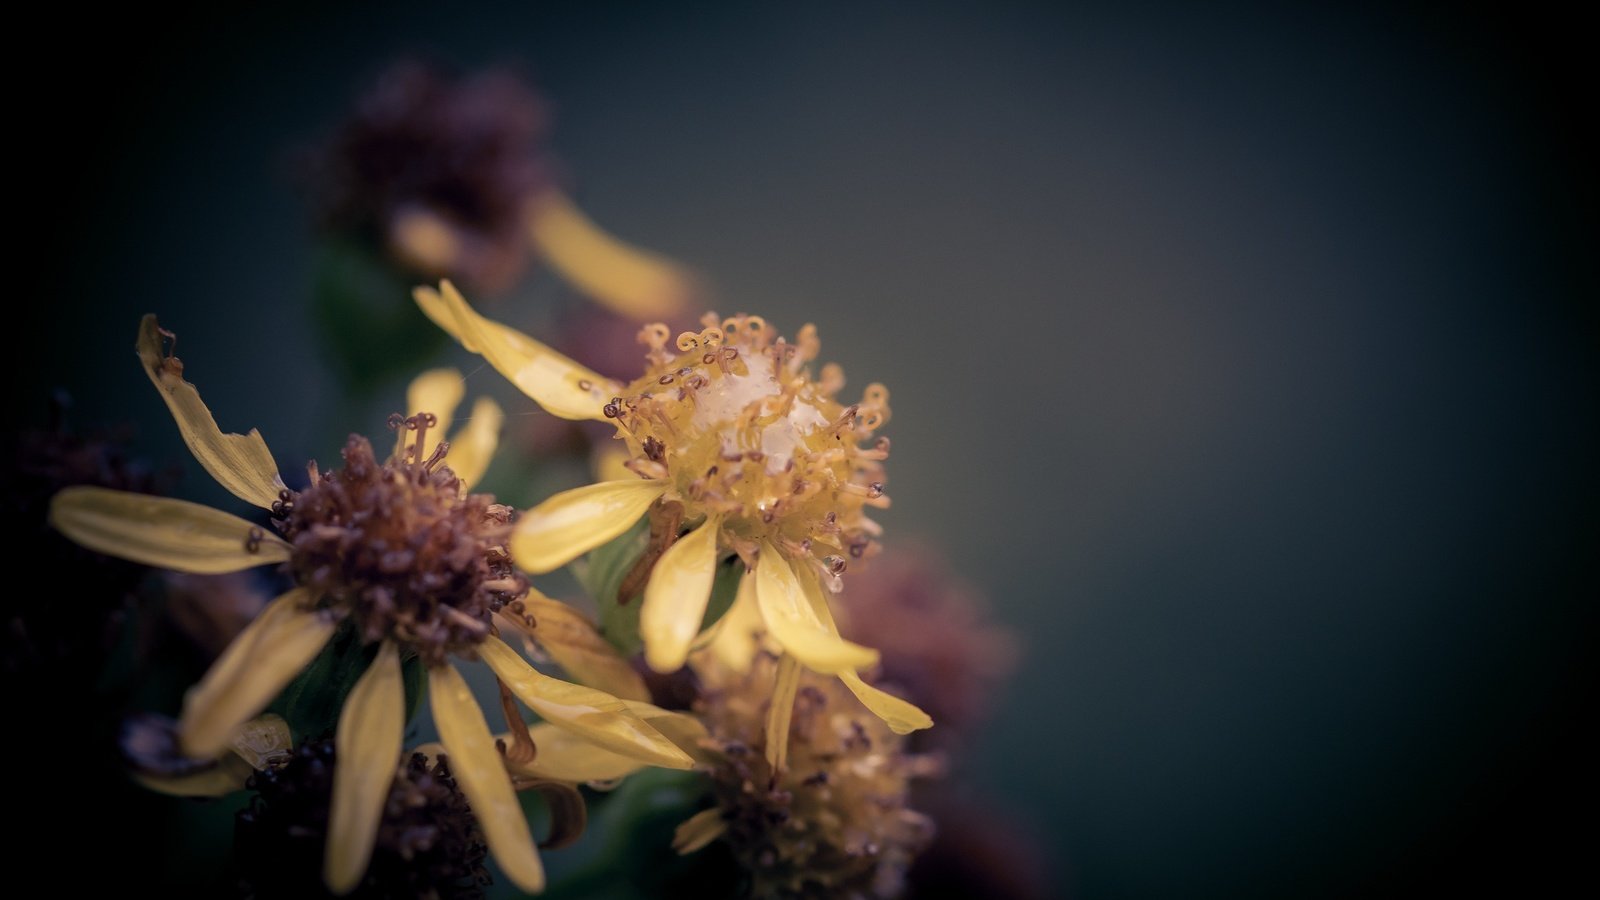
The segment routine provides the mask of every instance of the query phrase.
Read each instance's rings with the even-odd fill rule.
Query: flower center
[[[703,331],[682,333],[670,349],[665,326],[647,326],[639,336],[649,347],[647,372],[604,408],[635,455],[627,466],[642,476],[671,481],[668,499],[684,504],[688,520],[721,515],[725,541],[749,561],[762,540],[771,541],[795,556],[813,555],[830,577],[843,571],[846,556],[861,557],[871,549],[879,527],[862,514],[865,506],[887,507],[881,462],[888,454],[887,438],[861,446],[888,417],[888,393],[881,384],[869,385],[861,402],[845,407],[834,396],[845,380],[838,367],[830,364],[815,379],[807,367],[820,346],[814,327],[807,325],[791,345],[759,317],[740,315],[721,321],[708,314]]]
[[[350,616],[367,642],[390,638],[410,646],[429,665],[441,664],[448,655],[474,657],[474,647],[489,634],[489,614],[525,593],[527,582],[515,573],[504,547],[513,511],[484,494],[462,495],[459,480],[442,462],[444,445],[427,460],[418,458],[431,415],[423,414],[403,421],[417,438],[388,461],[379,464],[367,439],[353,435],[342,452],[344,468],[324,475],[311,463],[311,485],[283,505],[283,531],[294,547],[288,566],[300,585],[312,589],[319,606]]]

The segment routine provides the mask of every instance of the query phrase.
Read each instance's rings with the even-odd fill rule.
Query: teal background
[[[343,399],[308,321],[316,241],[289,163],[386,61],[418,49],[466,66],[521,61],[555,105],[555,146],[584,209],[620,235],[679,259],[708,278],[717,310],[759,312],[789,333],[811,320],[856,389],[876,379],[892,389],[889,539],[933,538],[1023,639],[1019,669],[976,747],[969,778],[1020,817],[1049,854],[1060,893],[1081,896],[1331,895],[1494,884],[1527,889],[1577,869],[1580,836],[1565,822],[1593,792],[1573,731],[1590,710],[1597,512],[1593,149],[1576,136],[1593,94],[1576,92],[1578,29],[1557,17],[1406,7],[1375,11],[1138,5],[1110,9],[932,4],[913,12],[843,6],[354,5],[331,9],[291,3],[273,10],[173,14],[151,42],[119,38],[119,22],[63,22],[49,32],[55,68],[12,83],[20,324],[12,333],[13,422],[41,421],[48,388],[70,389],[79,421],[135,421],[148,457],[181,459],[182,446],[131,352],[139,314],[156,310],[224,429],[260,428],[286,470],[311,456],[329,464],[348,430],[377,434],[400,393],[359,406]],[[546,273],[496,311],[536,330],[569,296]],[[505,500],[528,506],[555,484],[522,484],[498,468],[490,477]],[[505,397],[512,417],[540,415],[480,369],[468,386]],[[182,496],[226,502],[191,464]],[[97,828],[138,848],[137,826],[110,817]]]

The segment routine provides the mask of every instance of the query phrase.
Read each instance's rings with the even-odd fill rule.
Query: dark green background
[[[1516,18],[1416,7],[1378,13],[1117,5],[1116,11],[932,4],[916,14],[810,4],[765,7],[366,5],[323,10],[292,4],[267,13],[140,13],[161,35],[134,41],[124,22],[65,18],[34,36],[54,62],[11,78],[12,219],[23,320],[13,332],[13,422],[40,421],[47,387],[69,387],[82,421],[134,420],[150,457],[180,458],[182,447],[131,353],[138,315],[154,310],[183,336],[178,350],[225,428],[260,427],[284,466],[333,457],[344,430],[380,431],[381,414],[351,423],[307,322],[314,239],[288,163],[385,61],[419,48],[460,64],[523,61],[556,106],[556,146],[584,207],[618,233],[691,264],[714,285],[718,310],[759,312],[788,332],[811,320],[855,388],[879,379],[893,391],[890,538],[931,536],[1024,638],[1021,665],[977,751],[975,780],[1022,816],[1050,852],[1061,892],[1087,896],[1317,895],[1490,883],[1527,887],[1576,868],[1582,847],[1562,816],[1593,809],[1573,730],[1589,695],[1597,508],[1593,148],[1575,138],[1595,99],[1578,85],[1577,25],[1521,7]],[[545,279],[502,308],[531,322],[557,288]],[[221,500],[192,465],[184,496]],[[94,828],[97,841],[138,826],[111,817]],[[477,372],[472,388],[500,391],[491,371]]]

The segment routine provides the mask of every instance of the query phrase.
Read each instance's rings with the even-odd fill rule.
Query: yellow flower
[[[448,281],[438,289],[418,288],[414,297],[429,318],[487,361],[548,411],[562,418],[613,421],[631,456],[625,465],[636,477],[596,483],[554,496],[524,514],[511,539],[511,552],[522,569],[546,573],[626,532],[649,513],[653,540],[638,571],[648,573],[639,623],[648,663],[660,672],[681,668],[699,633],[719,562],[736,554],[748,567],[731,616],[757,616],[785,656],[786,664],[837,677],[870,709],[901,734],[933,724],[919,708],[866,684],[857,672],[878,662],[877,651],[843,640],[834,624],[826,594],[838,590],[848,560],[872,554],[880,527],[864,514],[869,507],[887,507],[881,462],[889,452],[886,438],[867,443],[889,414],[886,389],[869,384],[860,402],[846,406],[835,399],[844,375],[830,363],[815,377],[807,366],[820,349],[815,329],[807,325],[791,345],[757,316],[706,317],[704,331],[682,334],[670,346],[665,326],[645,326],[639,338],[649,345],[647,373],[626,385],[608,380],[511,328],[479,316]],[[778,689],[792,699],[796,678],[778,680]]]
[[[186,443],[202,466],[229,492],[271,513],[275,534],[231,514],[188,502],[96,488],[70,488],[55,495],[49,519],[56,528],[85,547],[142,563],[185,572],[218,573],[280,563],[297,585],[274,601],[234,640],[186,697],[177,729],[178,750],[202,760],[223,754],[239,727],[258,713],[320,652],[343,622],[379,649],[345,702],[336,731],[337,756],[325,873],[330,889],[344,893],[360,882],[401,752],[405,713],[401,655],[416,655],[427,669],[430,707],[462,790],[483,827],[489,847],[512,882],[530,892],[543,888],[542,864],[485,718],[451,659],[483,659],[510,692],[551,723],[606,749],[655,765],[684,768],[693,763],[677,746],[610,694],[542,675],[495,635],[492,616],[526,592],[504,549],[513,511],[467,489],[484,469],[497,441],[500,413],[492,401],[480,400],[453,445],[439,440],[461,395],[459,374],[428,372],[413,385],[395,454],[380,464],[366,439],[353,436],[345,449],[343,469],[323,475],[312,462],[307,489],[288,491],[260,434],[223,434],[193,386],[182,378],[182,363],[166,351],[155,316],[143,318],[137,348],[146,372],[171,410]]]

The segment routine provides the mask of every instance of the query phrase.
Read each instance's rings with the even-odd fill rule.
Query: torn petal
[[[446,462],[461,481],[463,491],[470,491],[478,482],[486,471],[497,448],[504,415],[498,403],[487,397],[481,397],[475,401],[466,424],[451,440]]]
[[[354,890],[366,872],[402,748],[405,707],[404,688],[398,651],[392,640],[384,640],[375,659],[351,691],[341,711],[335,737],[336,755],[324,872],[326,886],[340,896]]]
[[[154,314],[147,314],[142,318],[136,347],[143,367],[170,410],[185,442],[196,459],[217,482],[240,499],[270,510],[285,486],[278,473],[277,465],[259,432],[254,429],[243,435],[223,433],[193,385],[182,379],[182,361],[164,353],[161,329]]]
[[[443,747],[450,759],[450,769],[483,830],[490,851],[511,882],[528,893],[542,892],[546,878],[529,827],[489,728],[466,682],[454,668],[447,664],[429,669],[430,704]]]
[[[186,755],[203,758],[219,755],[242,723],[259,713],[321,650],[334,633],[337,623],[326,614],[306,608],[308,592],[297,588],[275,599],[228,647],[200,682],[186,694],[178,728],[180,747]]]
[[[519,566],[534,574],[549,572],[626,532],[668,488],[667,481],[628,480],[596,483],[557,494],[523,514],[510,541],[512,554]]]
[[[717,542],[721,519],[714,515],[698,528],[673,543],[661,556],[650,575],[640,612],[640,633],[645,645],[645,659],[658,672],[673,672],[683,666],[694,638],[699,632],[710,597],[717,564]]]
[[[75,486],[61,490],[51,500],[49,523],[73,541],[95,551],[156,567],[197,574],[226,573],[287,560],[291,549],[286,542],[243,519],[212,508],[186,501],[91,486]]]
[[[803,665],[819,673],[831,674],[872,665],[878,661],[877,651],[844,640],[825,626],[814,613],[792,564],[769,542],[763,542],[755,573],[757,601],[764,621],[774,639]]]
[[[496,637],[488,637],[479,647],[479,654],[505,685],[525,704],[548,722],[577,733],[603,748],[654,765],[670,768],[690,768],[694,762],[672,742],[627,709],[623,701],[603,692],[556,679],[538,672],[510,647]]]
[[[617,387],[612,382],[541,343],[515,330],[481,316],[472,309],[452,284],[446,279],[437,291],[430,287],[418,287],[412,295],[429,319],[454,337],[468,350],[482,355],[486,361],[527,395],[552,414],[570,420],[604,420],[603,407]]]

